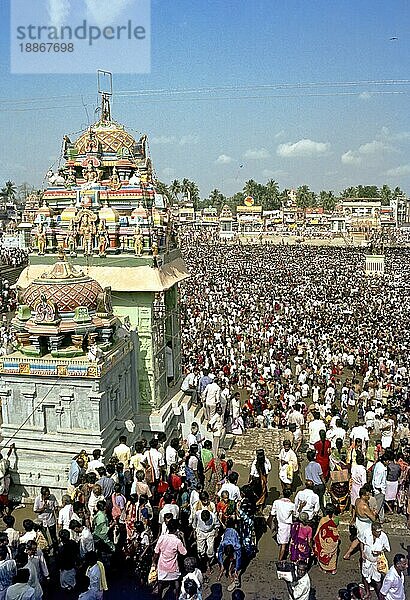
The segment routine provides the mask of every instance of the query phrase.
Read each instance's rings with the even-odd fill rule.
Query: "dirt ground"
[[[288,596],[285,583],[277,580],[275,562],[278,556],[278,547],[269,529],[262,533],[258,546],[259,552],[243,574],[241,587],[247,600],[287,600]],[[281,446],[281,436],[278,430],[255,429],[242,436],[236,438],[234,446],[229,452],[240,475],[239,485],[245,484],[248,479],[250,464],[257,448],[263,447],[272,464],[272,470],[269,477],[269,495],[265,514],[269,514],[271,504],[279,495],[278,465],[276,459]],[[350,582],[360,582],[360,573],[357,554],[353,556],[350,561],[345,561],[341,558],[349,546],[348,531],[349,515],[343,515],[339,527],[342,539],[337,574],[333,576],[324,573],[315,565],[309,573],[318,600],[336,600],[338,590]],[[120,566],[109,578],[109,590],[105,596],[105,600],[129,600],[133,599],[146,600],[147,594],[137,589],[131,578],[123,572]],[[398,552],[410,553],[410,531],[406,528],[403,517],[395,515],[389,519],[384,528],[391,542],[390,564],[393,555]],[[209,583],[204,586],[203,600],[229,600],[232,594],[226,591],[230,581],[223,578],[221,582],[217,581],[218,568],[214,568]],[[63,594],[56,584],[52,583],[46,597],[51,600],[74,600],[75,596]],[[29,506],[15,511],[18,526],[21,526],[21,519],[34,516]],[[410,591],[410,576],[407,580],[407,591]],[[263,518],[258,524],[263,523]],[[374,592],[372,597],[376,599]]]

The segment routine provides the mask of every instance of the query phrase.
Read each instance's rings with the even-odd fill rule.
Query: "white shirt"
[[[311,585],[309,575],[306,573],[303,577],[290,584],[292,588],[292,595],[289,594],[289,599],[294,600],[309,600],[310,592]]]
[[[310,521],[316,514],[318,514],[320,509],[319,496],[310,489],[305,489],[300,491],[296,494],[295,501],[295,508],[296,514],[300,514],[300,512],[307,512]],[[300,506],[302,502],[306,502],[305,506]]]
[[[332,448],[336,448],[336,441],[339,437],[344,442],[346,436],[346,432],[343,428],[339,427],[335,427],[334,429],[330,429],[327,433],[327,437],[331,442],[331,446]]]
[[[367,428],[371,427],[372,428],[374,427],[374,423],[375,417],[376,416],[374,411],[370,410],[368,410],[365,414],[365,418],[364,416],[366,426]]]
[[[229,499],[232,500],[236,501],[236,502],[240,500],[240,491],[238,486],[229,482],[225,482],[222,486],[218,493],[218,495],[220,498],[223,491],[227,491],[229,495]]]
[[[179,517],[179,508],[177,504],[165,504],[159,513],[158,517],[158,521],[161,525],[164,521],[164,517],[167,513],[171,513],[172,514],[174,519],[178,519]]]
[[[314,445],[318,440],[319,442],[320,438],[319,432],[322,430],[326,431],[326,427],[325,423],[321,420],[319,419],[315,419],[309,423],[309,444]]]
[[[166,465],[169,467],[173,464],[179,463],[178,462],[178,456],[177,451],[170,445],[166,447],[165,456]]]
[[[144,457],[146,460],[147,464],[153,468],[156,480],[160,478],[160,467],[164,465],[164,461],[161,453],[155,448],[152,448],[144,453]]]
[[[406,600],[405,594],[404,583],[404,573],[399,574],[393,564],[393,566],[389,570],[385,577],[380,591],[382,595],[386,597],[386,600]]]
[[[295,512],[295,504],[290,500],[286,498],[279,498],[273,502],[270,515],[276,516],[278,523],[287,524],[292,524],[293,520],[292,518]]]
[[[181,390],[185,392],[195,387],[196,379],[195,374],[193,373],[188,373],[184,379],[181,385]]]
[[[86,553],[94,550],[94,540],[92,534],[88,528],[84,527],[81,532],[79,536],[79,540],[80,556],[84,557]]]
[[[87,472],[88,473],[93,472],[97,474],[98,474],[97,471],[98,468],[104,467],[104,463],[99,459],[92,459],[88,464],[86,473]]]
[[[373,489],[375,493],[380,493],[380,491],[384,494],[386,490],[387,468],[382,462],[378,461],[374,466],[373,470],[372,485]]]
[[[208,406],[213,406],[217,404],[219,402],[220,398],[221,389],[217,383],[213,382],[209,384],[208,384],[206,388],[204,393],[205,401]]]
[[[213,435],[219,437],[221,436],[223,428],[223,420],[222,415],[221,415],[217,412],[209,421],[209,426],[211,427]]]
[[[192,433],[192,432],[187,435],[187,445],[189,449],[192,445],[198,445],[198,449],[201,450],[202,446],[199,442],[203,437],[200,431],[199,431],[195,434]]]
[[[256,467],[256,458],[252,463],[250,471],[250,475],[253,477],[258,477],[260,476],[258,471]],[[271,470],[271,464],[269,460],[270,459],[265,458],[265,471],[267,475]]]
[[[352,428],[350,435],[350,439],[352,440],[361,439],[363,443],[369,441],[369,436],[367,428],[363,425],[359,425]]]
[[[69,525],[72,518],[73,512],[73,506],[70,504],[61,508],[58,515],[58,525],[63,529],[69,530]]]
[[[42,524],[44,528],[50,527],[56,524],[55,513],[57,509],[57,502],[55,497],[52,493],[49,498],[44,502],[41,496],[37,496],[34,502],[33,511],[36,512],[40,510],[44,510],[44,512],[38,514],[38,519]]]

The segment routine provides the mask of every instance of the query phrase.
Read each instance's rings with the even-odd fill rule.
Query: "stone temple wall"
[[[110,368],[109,363],[103,368],[100,376],[95,378],[48,377],[19,374],[0,374],[0,394],[2,405],[2,444],[6,449],[13,441],[16,446],[16,459],[11,463],[13,484],[12,495],[18,497],[34,497],[41,486],[47,485],[59,496],[66,490],[71,459],[84,448],[90,454],[94,448],[101,448],[105,456],[110,456],[113,448],[118,442],[118,436],[125,431],[124,421],[135,418],[138,409],[135,379],[132,375],[134,349],[130,343],[124,345],[121,359]],[[128,433],[129,441],[133,441]]]

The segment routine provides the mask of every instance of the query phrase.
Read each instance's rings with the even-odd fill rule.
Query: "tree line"
[[[245,182],[243,189],[230,196],[226,196],[217,188],[213,189],[207,198],[201,199],[198,186],[187,179],[175,180],[168,185],[158,182],[158,191],[167,196],[171,204],[176,204],[182,200],[189,200],[193,203],[196,210],[208,207],[213,207],[220,211],[225,204],[235,211],[237,205],[242,205],[246,196],[253,196],[256,205],[261,205],[264,211],[277,210],[288,204],[289,200],[289,189],[285,188],[281,190],[278,183],[270,178],[264,185],[252,179]],[[296,205],[302,208],[322,208],[326,211],[332,212],[339,200],[345,198],[376,198],[381,200],[382,205],[388,206],[392,200],[400,196],[404,196],[404,192],[398,187],[392,189],[386,184],[381,187],[366,185],[361,185],[349,187],[337,194],[332,190],[322,190],[317,194],[306,185],[299,186],[296,190]]]
[[[177,204],[184,200],[190,200],[196,210],[208,207],[213,207],[220,211],[224,205],[228,205],[234,212],[237,205],[242,205],[246,196],[253,196],[256,205],[261,205],[264,211],[277,210],[287,205],[289,201],[289,189],[285,188],[281,190],[278,183],[270,178],[264,185],[252,179],[245,182],[243,189],[230,196],[225,196],[217,187],[211,191],[207,198],[201,199],[198,184],[185,178],[180,181],[175,179],[168,185],[160,181],[156,183],[157,191],[167,197],[171,205]],[[381,187],[366,185],[360,185],[346,188],[338,194],[331,190],[322,190],[317,194],[306,185],[299,186],[296,190],[296,204],[302,208],[322,208],[326,211],[333,211],[338,201],[344,198],[377,198],[381,200],[382,205],[388,206],[396,197],[404,196],[404,192],[398,187],[392,189],[386,184]],[[2,203],[13,202],[22,205],[27,195],[33,191],[34,187],[26,183],[17,186],[13,181],[6,181],[4,186],[0,190],[0,199]]]

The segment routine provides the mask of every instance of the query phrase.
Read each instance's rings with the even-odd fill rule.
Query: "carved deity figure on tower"
[[[94,245],[94,238],[96,233],[96,229],[95,222],[97,218],[89,209],[84,209],[80,211],[75,219],[75,223],[78,223],[78,231],[80,235],[82,241],[82,245],[83,251],[85,256],[91,255]]]
[[[105,222],[106,221],[102,220],[99,225],[97,234],[99,254],[100,257],[105,257],[106,255],[106,250],[108,246],[109,241],[108,234]]]
[[[39,223],[37,227],[36,238],[37,238],[38,252],[39,255],[44,255],[45,253],[46,239],[46,234],[45,232],[43,223]]]
[[[115,190],[119,190],[120,189],[122,184],[117,171],[116,167],[114,165],[112,174],[110,178],[110,185],[111,189]]]
[[[77,232],[75,226],[74,220],[72,219],[71,219],[65,239],[65,244],[69,251],[70,256],[76,256],[76,251],[75,253],[77,242],[76,244],[77,236]]]
[[[139,226],[137,226],[135,230],[134,237],[134,249],[135,255],[139,256],[142,254],[143,244],[143,239]]]
[[[86,183],[82,185],[89,187],[92,187],[97,184],[98,180],[98,172],[93,166],[91,161],[89,161],[87,165],[87,167],[83,168],[82,173]]]

